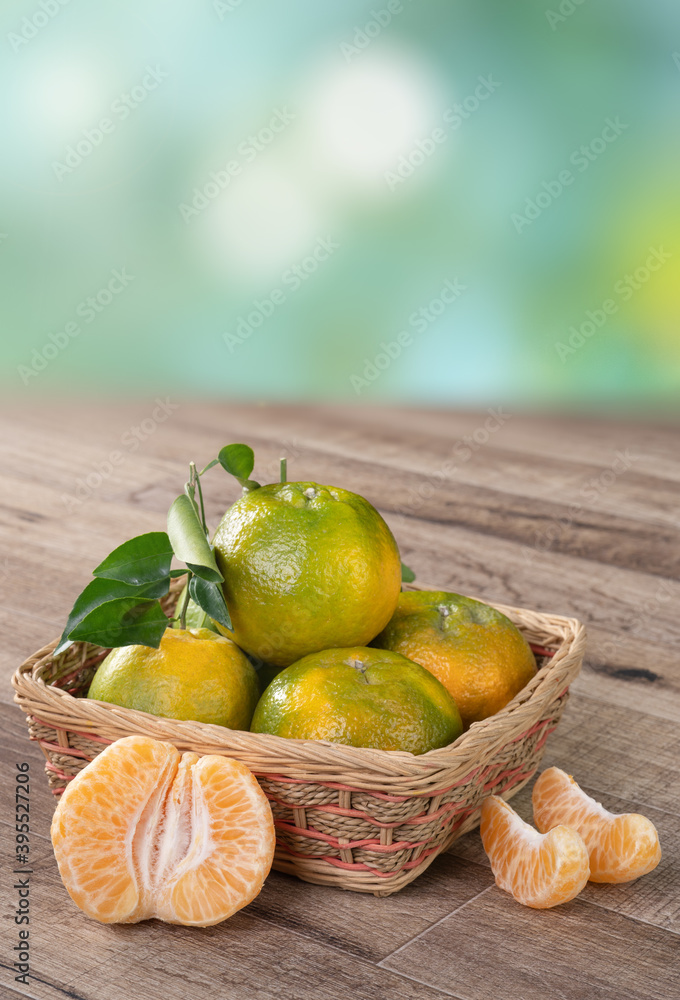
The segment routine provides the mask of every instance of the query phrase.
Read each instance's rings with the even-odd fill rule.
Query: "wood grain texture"
[[[11,850],[13,786],[10,780],[16,760],[29,760],[32,778],[32,946],[35,954],[31,986],[15,985],[9,970],[3,968],[6,996],[84,1000],[183,998],[187,995],[334,1000],[380,996],[417,1000],[449,996],[470,1000],[535,998],[669,1000],[678,994],[680,943],[680,661],[679,657],[680,461],[674,424],[500,414],[499,428],[484,435],[489,414],[368,407],[241,406],[171,400],[168,418],[149,426],[156,403],[148,402],[0,409],[0,602],[0,830],[4,849]],[[10,675],[20,661],[57,634],[76,595],[101,557],[131,534],[163,528],[168,505],[182,488],[190,458],[206,462],[228,440],[245,440],[255,446],[259,481],[277,479],[279,455],[288,454],[290,477],[337,483],[364,494],[383,512],[400,544],[404,559],[427,582],[494,600],[580,617],[589,626],[589,652],[561,724],[547,743],[544,762],[570,770],[585,789],[615,811],[642,810],[658,825],[664,855],[657,871],[627,886],[587,886],[577,901],[549,912],[528,911],[496,889],[476,831],[459,841],[414,884],[387,900],[308,885],[275,872],[251,907],[220,927],[198,931],[152,923],[131,927],[103,927],[88,920],[73,906],[59,880],[48,834],[54,802],[41,775],[43,753],[27,740],[23,717],[11,703]],[[240,488],[217,469],[209,483],[208,516],[213,525]],[[529,788],[513,800],[523,816],[531,818]],[[612,479],[617,452],[631,459]],[[3,916],[14,900],[3,883]]]
[[[495,886],[380,963],[383,967],[398,971],[466,999],[495,1000],[500,996],[520,997],[524,1000],[545,1000],[546,996],[567,1000],[666,1000],[677,995],[678,973],[678,937],[664,931],[583,901],[580,897],[553,910],[540,911],[521,906]]]
[[[468,902],[494,882],[489,867],[466,863],[452,855],[445,855],[438,859],[410,886],[393,897],[379,898],[367,894],[344,892],[333,888],[300,883],[291,876],[273,873],[262,892],[249,909],[261,918],[296,931],[312,939],[374,961],[380,960],[419,933],[427,929],[436,920]]]
[[[281,925],[259,919],[249,908],[217,927],[197,929],[174,926],[154,920],[135,925],[101,925],[87,918],[72,904],[60,880],[53,855],[42,850],[32,875],[31,928],[35,947],[34,974],[28,995],[44,1000],[67,996],[73,1000],[151,1000],[199,996],[214,1000],[243,1000],[248,997],[275,1000],[285,997],[335,1000],[339,997],[372,1000],[377,996],[388,996],[397,1000],[436,1000],[443,995],[437,988],[418,985],[409,979],[333,947],[324,946]],[[0,966],[8,965],[3,955]]]

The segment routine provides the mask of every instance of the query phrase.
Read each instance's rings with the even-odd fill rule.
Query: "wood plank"
[[[562,415],[545,412],[538,415],[512,411],[502,406],[503,412],[510,415],[499,431],[493,435],[493,445],[514,452],[522,452],[540,461],[554,458],[557,443],[566,461],[576,458],[597,467],[605,467],[614,449],[630,447],[640,454],[639,469],[649,475],[680,482],[680,466],[677,447],[678,419],[630,419],[623,415],[615,417],[600,417],[591,413],[580,418],[577,414]],[[361,405],[350,408],[340,405],[323,406],[319,420],[341,426],[344,431],[360,435],[365,427],[383,432],[398,429],[407,442],[417,439],[429,449],[435,446],[439,438],[449,442],[469,436],[485,421],[489,411],[409,408]]]
[[[508,430],[505,425],[467,461],[456,461],[455,483],[443,483],[459,493],[462,487],[475,486],[548,503],[558,502],[553,514],[543,517],[539,508],[534,511],[534,534],[564,515],[564,507],[577,502],[585,511],[602,508],[604,512],[652,521],[678,529],[677,484],[638,470],[646,452],[628,432],[614,431],[606,460],[598,466],[582,461],[576,452],[563,452],[558,460],[554,454],[554,441],[550,440],[550,453],[539,456],[496,447]],[[369,462],[376,474],[385,466],[400,473],[399,485],[406,477],[419,484],[429,475],[437,472],[451,455],[451,441],[463,440],[463,426],[459,435],[442,439],[413,433],[402,425],[383,427],[377,421],[353,434],[347,432],[347,419],[342,425],[324,418],[323,409],[312,421],[307,410],[276,408],[273,421],[269,408],[258,408],[245,416],[242,409],[234,414],[235,430],[255,437],[258,446],[269,449],[272,444],[272,424],[277,428],[277,450],[286,438],[308,463],[313,457],[327,465],[334,462],[343,466]],[[186,463],[185,454],[195,449],[196,432],[192,415],[196,408],[184,404],[133,454],[123,451],[126,466],[141,459],[150,448],[167,454],[168,444],[173,458]],[[79,436],[78,457],[70,456],[72,471],[71,487],[75,486],[76,472],[84,475],[107,456],[111,445],[122,447],[119,434],[112,437],[109,425],[103,439]],[[605,472],[617,453],[628,453],[634,457],[629,469],[611,485],[600,484],[597,474]],[[217,448],[221,439],[214,426],[214,416],[204,414],[199,438],[210,437]],[[259,459],[276,475],[276,454],[259,455]],[[135,422],[122,413],[109,418],[123,428]],[[12,458],[12,467],[21,468],[23,449]],[[464,428],[468,434],[484,424],[476,414],[476,424]],[[185,439],[192,440],[192,448],[182,452]],[[587,485],[593,478],[598,479],[595,488],[588,491]],[[448,417],[459,425],[461,418]],[[680,462],[674,465],[680,477]]]
[[[677,995],[679,965],[678,936],[578,899],[550,910],[534,910],[522,906],[494,886],[380,963],[382,967],[397,971],[438,988],[453,990],[466,1000],[495,1000],[520,997],[524,1000],[543,1000],[547,997],[558,997],[562,1000],[666,1000]]]
[[[648,807],[660,809],[676,816],[680,815],[680,732],[676,723],[627,708],[606,704],[596,699],[573,695],[559,727],[547,742],[542,767],[557,766],[569,771],[578,782],[597,790],[599,794],[608,794],[638,803],[643,811]]]
[[[31,946],[34,950],[30,994],[41,1000],[67,996],[75,1000],[118,1000],[122,996],[135,1000],[159,997],[182,1000],[188,995],[199,995],[210,1000],[241,1000],[245,997],[256,997],[260,1000],[280,1000],[280,996],[334,1000],[349,995],[355,1000],[372,1000],[379,995],[399,1000],[429,1000],[452,995],[450,991],[415,984],[412,980],[294,933],[243,910],[225,922],[212,928],[198,929],[164,924],[155,920],[133,925],[102,925],[88,918],[73,905],[62,885],[52,855],[31,875]]]
[[[564,505],[575,503],[585,510],[598,510],[676,528],[680,527],[677,509],[679,491],[677,479],[653,474],[642,466],[646,456],[639,444],[620,430],[612,436],[610,445],[597,464],[582,457],[581,449],[556,453],[553,440],[548,452],[539,455],[508,445],[506,425],[490,435],[484,427],[484,418],[477,414],[471,424],[440,438],[414,433],[400,425],[374,426],[340,438],[332,426],[317,422],[305,435],[304,444],[350,465],[359,459],[376,467],[386,466],[399,473],[399,480],[406,474],[415,474],[422,482],[433,476],[461,485],[485,488],[520,497]],[[473,435],[479,432],[488,443],[477,445]],[[613,481],[605,474],[612,466],[616,474]],[[672,471],[680,474],[677,456]]]
[[[373,961],[378,961],[439,919],[473,898],[493,883],[493,876],[488,868],[445,854],[433,862],[423,875],[396,895],[380,899],[370,895],[309,884],[273,871],[260,895],[251,905],[249,911],[268,922],[301,933],[307,938]]]
[[[49,831],[56,800],[49,790],[44,768],[46,758],[38,744],[30,740],[24,716],[16,705],[1,704],[0,712],[0,821],[13,828],[16,763],[29,762],[30,788],[31,836],[49,840]]]
[[[421,488],[424,477],[437,472],[450,455],[450,447],[433,454],[431,441],[414,441],[408,461],[404,457],[409,445],[402,425],[391,442],[376,441],[373,427],[354,437],[345,434],[341,444],[325,436],[300,426],[299,417],[292,433],[300,440],[303,469],[299,476],[352,484],[352,489],[371,495],[372,488],[386,488],[386,495],[378,500],[378,507],[391,512],[406,511],[431,521],[456,522],[483,533],[514,540],[529,548],[536,547],[538,555],[547,545],[551,551],[581,555],[656,574],[676,574],[680,564],[677,548],[678,535],[677,490],[656,477],[637,476],[627,506],[601,511],[580,493],[597,470],[587,466],[571,469],[565,481],[554,483],[554,473],[564,466],[556,462],[544,472],[533,463],[530,475],[520,469],[510,482],[508,475],[513,463],[505,459],[501,469],[493,468],[494,449],[487,446],[476,455],[474,462],[459,464],[458,473],[435,483],[434,495],[414,504],[411,496]],[[631,478],[630,471],[597,497],[598,506],[607,497],[611,508],[612,500]],[[483,470],[481,483],[465,480],[475,470]],[[253,419],[248,426],[252,439],[256,433]],[[575,515],[569,510],[573,502],[581,508]],[[539,495],[549,483],[549,496]],[[531,496],[531,482],[538,484]]]

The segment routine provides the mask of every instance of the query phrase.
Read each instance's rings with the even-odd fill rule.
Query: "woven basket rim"
[[[211,724],[170,719],[102,702],[75,697],[66,691],[44,681],[40,675],[59,640],[54,640],[25,660],[13,674],[14,701],[28,714],[52,724],[56,717],[70,722],[65,728],[87,734],[124,728],[165,739],[181,748],[208,747],[204,752],[224,752],[227,748],[243,759],[256,760],[255,772],[272,776],[291,767],[304,767],[312,780],[330,781],[341,772],[361,773],[368,783],[423,779],[423,795],[435,776],[454,767],[458,772],[466,759],[472,768],[483,757],[520,735],[540,717],[540,711],[574,680],[580,669],[585,642],[585,627],[577,619],[484,601],[506,615],[526,633],[539,635],[542,645],[551,644],[556,647],[554,655],[516,697],[501,710],[483,721],[475,723],[452,744],[417,756],[407,752],[361,748],[321,741],[292,739],[231,729]],[[427,584],[412,584],[410,590],[442,590]]]

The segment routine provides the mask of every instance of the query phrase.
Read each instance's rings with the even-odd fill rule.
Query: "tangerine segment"
[[[497,796],[491,796],[483,802],[480,830],[482,841],[498,886],[509,893],[520,903],[535,908],[548,908],[573,899],[585,886],[589,873],[588,852],[578,833],[564,826],[558,826],[546,834],[539,833],[521,819],[508,803]]]
[[[63,793],[52,822],[52,840],[62,880],[73,900],[87,915],[102,922],[130,923],[154,917],[168,922],[204,926],[221,922],[257,896],[271,867],[276,842],[270,805],[252,773],[240,762],[214,755],[180,754],[173,746],[145,737],[132,735],[110,745],[78,774]]]
[[[583,839],[590,856],[590,880],[596,882],[618,883],[633,880],[653,870],[662,858],[657,830],[650,820],[639,814],[631,813],[618,815],[610,812],[583,791],[570,775],[553,766],[544,771],[535,783],[532,795],[534,821],[539,830],[546,831],[558,824],[564,824],[577,831]]]

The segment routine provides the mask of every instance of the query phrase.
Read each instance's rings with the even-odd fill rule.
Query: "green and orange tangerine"
[[[450,744],[462,733],[462,723],[456,704],[442,684],[428,671],[398,653],[359,646],[353,648],[331,649],[309,655],[285,669],[274,678],[258,702],[251,725],[251,731],[299,739],[322,740],[354,746],[403,751],[419,754]]]
[[[98,668],[89,689],[87,697],[164,717],[215,724],[234,729],[248,730],[259,695],[259,688],[255,670],[241,650],[229,639],[207,629],[186,630],[167,628],[158,649],[139,645],[119,647],[112,650]]]
[[[339,488],[308,482],[283,483],[264,486],[247,492],[226,512],[212,540],[217,563],[224,578],[223,590],[232,621],[232,631],[220,629],[248,653],[275,666],[284,667],[310,653],[334,647],[365,645],[385,627],[396,607],[401,587],[401,566],[398,548],[390,529],[376,509],[361,496]]]
[[[482,720],[502,709],[536,674],[535,658],[524,636],[505,615],[486,604],[454,593],[426,591],[407,591],[401,594],[394,616],[373,643],[377,647],[396,651],[422,665],[441,681],[455,700],[466,728],[473,722]]]

